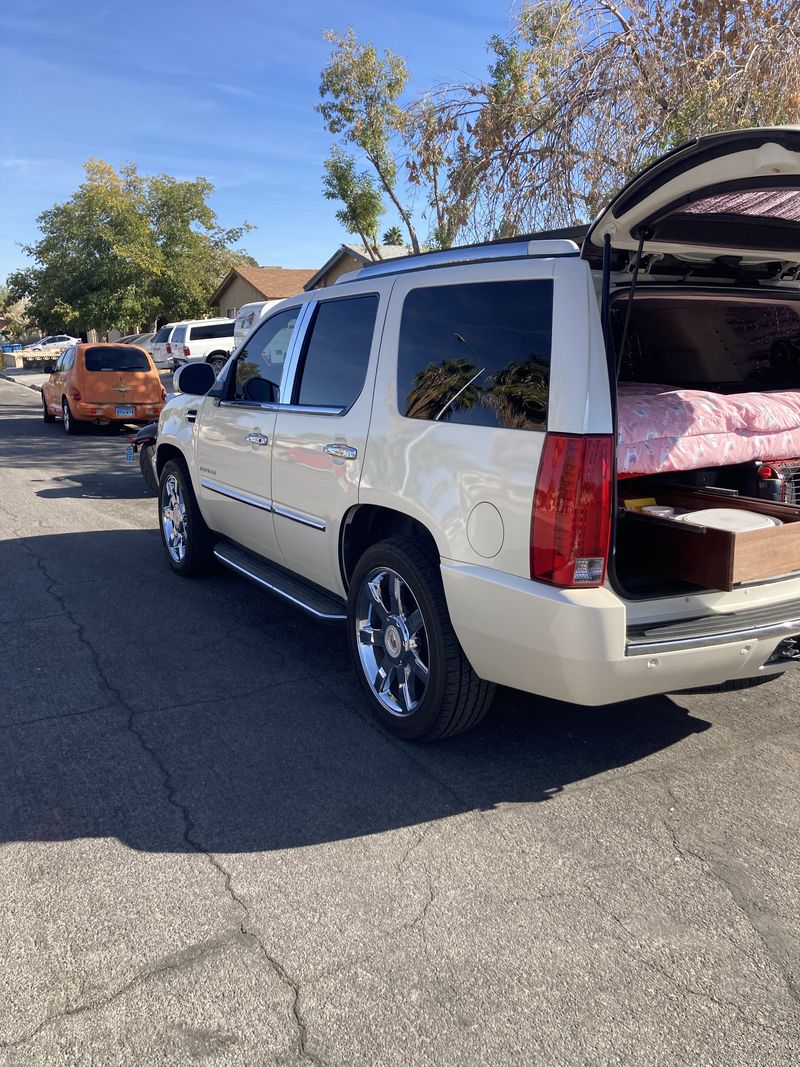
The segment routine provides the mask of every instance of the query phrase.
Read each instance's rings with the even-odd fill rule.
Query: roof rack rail
[[[402,273],[448,265],[525,258],[540,258],[573,257],[579,254],[578,244],[569,239],[503,241],[423,253],[371,263],[357,270],[341,275],[333,284],[381,275]]]

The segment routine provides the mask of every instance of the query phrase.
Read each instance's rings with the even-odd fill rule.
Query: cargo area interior
[[[620,293],[610,304],[611,335],[616,346],[618,378],[617,519],[612,579],[625,595],[636,598],[733,588],[745,582],[771,580],[800,569],[800,301],[791,288],[688,288],[640,286],[634,294],[626,333],[628,293]]]

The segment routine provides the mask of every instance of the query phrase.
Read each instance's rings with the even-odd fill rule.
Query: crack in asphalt
[[[677,855],[683,860],[691,858],[698,864],[706,875],[721,885],[763,947],[767,956],[774,964],[785,986],[787,995],[800,1007],[800,990],[788,970],[780,949],[769,935],[762,930],[752,913],[760,910],[757,904],[746,897],[735,881],[725,877],[720,868],[707,857],[679,840],[677,830],[668,818],[664,817],[662,822]],[[669,783],[661,780],[660,784],[671,804],[670,812],[680,807],[680,802]],[[743,952],[742,946],[736,946]]]
[[[307,1049],[308,1028],[300,1008],[301,991],[299,984],[269,952],[260,936],[246,925],[250,915],[249,908],[234,888],[231,875],[214,854],[205,848],[200,840],[192,835],[195,829],[189,808],[178,799],[171,775],[159,752],[150,743],[135,722],[136,716],[144,713],[133,708],[107,676],[98,652],[89,637],[84,626],[70,610],[66,598],[59,593],[56,582],[49,572],[45,562],[28,543],[28,538],[14,531],[48,584],[45,592],[57,602],[75,629],[78,641],[87,649],[95,669],[96,676],[118,705],[128,715],[127,728],[150,758],[160,773],[166,800],[181,817],[183,825],[183,839],[192,851],[204,858],[222,879],[225,892],[244,917],[239,926],[239,933],[249,944],[254,944],[279,979],[292,994],[291,1013],[297,1033],[298,1047],[301,1058],[317,1067],[322,1067],[322,1061]],[[58,1013],[53,1019],[89,1010],[96,1005],[101,1007],[137,983],[135,979],[104,1000]],[[48,1016],[28,1035],[10,1044],[25,1043],[52,1020]],[[160,973],[171,968],[162,966]]]
[[[720,998],[707,991],[696,988],[673,972],[658,960],[633,951],[631,945],[641,941],[632,929],[612,910],[596,897],[587,885],[584,889],[601,912],[609,916],[613,923],[624,932],[625,938],[617,941],[623,954],[669,982],[677,991],[705,1001],[712,1004],[722,1011],[735,1014],[748,1026],[753,1026],[756,1022],[735,1002]],[[770,1025],[761,1017],[757,1024],[784,1038],[786,1032],[779,1027]]]
[[[83,716],[114,709],[114,705],[103,704],[99,706],[70,712],[66,712],[0,724],[0,731],[4,731],[19,727],[23,727],[44,722],[61,720],[70,718]]]
[[[137,973],[128,981],[110,993],[47,1015],[30,1031],[10,1041],[0,1041],[0,1049],[8,1050],[21,1047],[29,1043],[43,1030],[51,1025],[73,1017],[106,1007],[128,992],[152,979],[168,973],[177,973],[187,969],[206,957],[219,951],[239,940],[238,932],[187,947],[178,951]]]

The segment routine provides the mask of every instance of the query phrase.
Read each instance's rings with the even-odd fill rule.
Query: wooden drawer
[[[770,578],[800,570],[800,508],[750,498],[722,495],[706,490],[684,490],[662,489],[654,493],[659,504],[695,510],[713,507],[744,509],[779,518],[784,525],[755,531],[736,533],[654,518],[639,512],[625,512],[625,522],[629,525],[626,537],[626,562],[640,565],[645,573],[654,573],[705,587],[729,591],[740,583]],[[632,550],[636,561],[629,558]]]

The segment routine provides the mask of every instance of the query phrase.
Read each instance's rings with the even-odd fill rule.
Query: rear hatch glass
[[[146,372],[150,370],[150,364],[145,354],[130,346],[120,346],[110,347],[91,347],[85,350],[85,367],[87,371],[92,372],[112,371],[116,372],[129,371]]]

